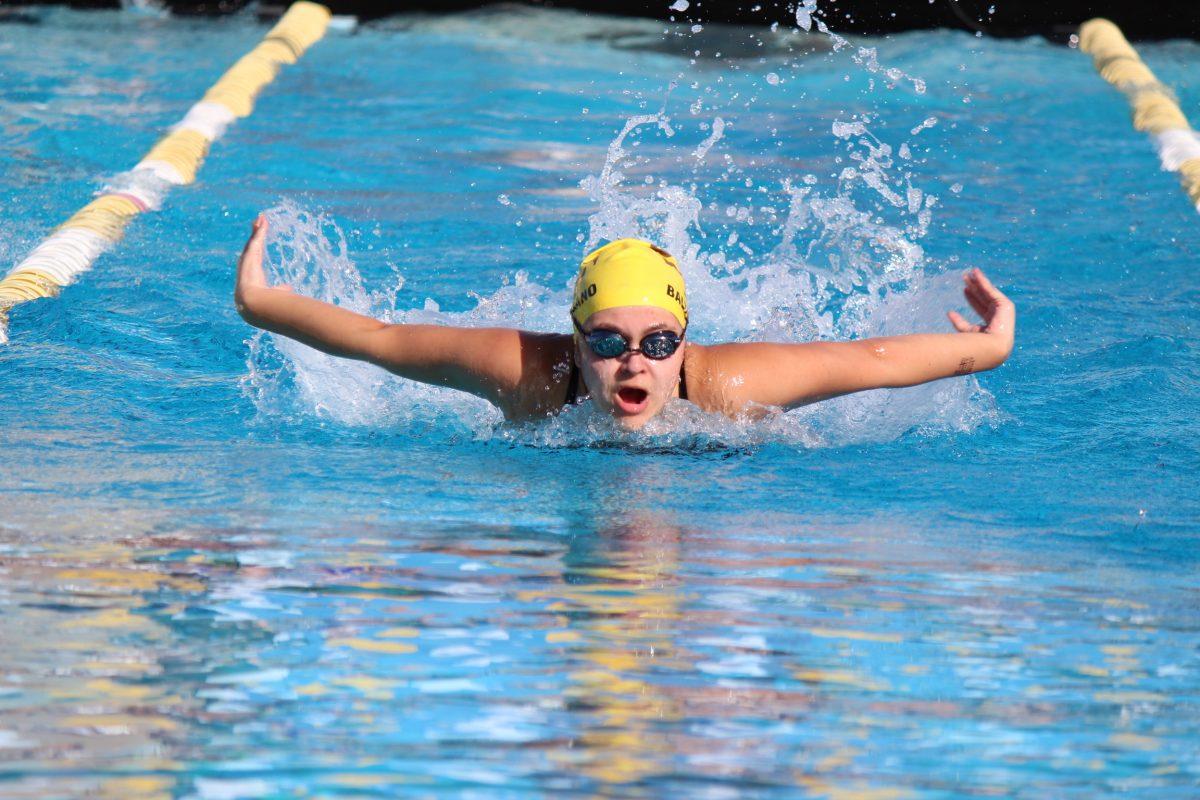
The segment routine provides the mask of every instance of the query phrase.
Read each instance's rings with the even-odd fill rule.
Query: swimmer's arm
[[[523,371],[529,368],[530,353],[542,347],[538,335],[503,328],[460,328],[431,325],[394,325],[324,302],[292,292],[289,286],[268,286],[261,262],[267,224],[260,216],[239,262],[234,305],[245,320],[254,326],[291,338],[331,355],[367,361],[410,379],[469,392],[494,402],[510,415],[518,412]]]
[[[1015,306],[977,269],[964,276],[964,296],[985,324],[972,324],[954,311],[947,314],[957,333],[896,336],[845,342],[821,342],[801,344],[736,344],[710,348],[712,361],[720,375],[739,377],[725,381],[730,402],[737,405],[758,404],[791,408],[862,390],[908,387],[940,379],[993,369],[1003,363],[1012,351],[1015,326]]]
[[[323,352],[340,357],[363,358],[365,346],[371,335],[386,326],[383,322],[306,296],[295,294],[288,285],[269,286],[262,263],[268,223],[261,214],[253,223],[252,233],[239,259],[234,299],[236,309],[246,322],[256,327],[294,339]]]

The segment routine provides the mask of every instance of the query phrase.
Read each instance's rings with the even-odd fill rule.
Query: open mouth
[[[625,387],[618,390],[617,395],[617,404],[620,411],[627,414],[636,414],[643,410],[647,404],[649,393],[644,389],[629,387]]]

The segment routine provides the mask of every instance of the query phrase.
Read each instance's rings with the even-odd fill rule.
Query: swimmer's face
[[[596,356],[582,337],[576,337],[576,357],[582,378],[595,405],[613,415],[624,428],[638,429],[658,413],[669,400],[676,396],[686,347],[686,339],[669,358],[654,361],[641,353],[625,353],[617,357],[605,359]],[[582,327],[588,333],[601,329],[614,331],[623,335],[630,343],[629,348],[638,348],[644,337],[657,331],[670,331],[680,335],[684,332],[677,319],[664,309],[650,306],[628,306],[602,310],[591,316]]]

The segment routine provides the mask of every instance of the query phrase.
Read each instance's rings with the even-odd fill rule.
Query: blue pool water
[[[1085,55],[1038,41],[993,41],[945,31],[858,41],[833,53],[828,37],[679,28],[551,13],[394,19],[326,38],[279,78],[215,147],[195,186],[179,188],[61,298],[17,307],[0,363],[0,795],[7,797],[559,797],[1194,797],[1200,788],[1200,319],[1200,220]],[[1016,352],[997,373],[841,400],[753,424],[730,424],[677,405],[648,433],[624,438],[583,409],[539,426],[507,427],[484,405],[255,335],[231,307],[233,263],[255,212],[273,208],[272,269],[308,292],[386,317],[567,330],[566,286],[585,247],[599,238],[641,232],[685,258],[697,339],[806,339],[945,328],[958,271],[979,265],[1014,297],[1019,314]],[[48,10],[0,26],[0,257],[11,265],[147,149],[266,29],[245,17],[206,21]],[[1194,118],[1200,118],[1200,45],[1163,42],[1140,50]]]

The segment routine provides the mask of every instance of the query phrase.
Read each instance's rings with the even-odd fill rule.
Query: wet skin
[[[650,359],[641,353],[627,352],[614,358],[605,359],[595,355],[582,337],[576,337],[574,351],[581,378],[594,404],[600,409],[611,414],[626,429],[639,429],[656,415],[673,398],[678,397],[678,386],[688,344],[686,338],[671,357],[661,360]],[[593,315],[581,326],[586,333],[601,329],[615,331],[626,337],[632,348],[637,348],[644,337],[657,331],[670,331],[679,335],[684,333],[677,319],[667,311],[654,306],[626,306],[601,310]]]

